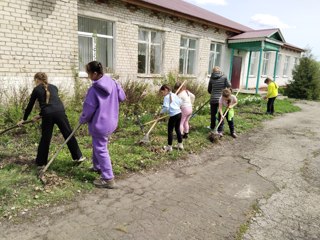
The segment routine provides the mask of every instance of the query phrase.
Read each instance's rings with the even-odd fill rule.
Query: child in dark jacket
[[[42,118],[42,122],[41,126],[42,130],[41,139],[38,147],[38,151],[36,159],[36,164],[41,167],[47,164],[49,148],[52,136],[54,124],[57,124],[64,138],[67,139],[72,131],[67,116],[66,116],[64,107],[58,95],[58,88],[53,85],[48,83],[48,78],[46,74],[42,72],[35,73],[34,79],[36,86],[33,90],[28,104],[25,110],[23,120],[19,121],[17,125],[20,125],[27,120],[36,101],[38,101],[40,106],[40,116],[35,117],[34,120],[38,118]],[[67,145],[74,161],[81,162],[86,158],[83,157],[78,145],[76,138],[73,136],[69,141]]]
[[[93,154],[92,158],[93,162],[93,170],[101,173],[101,178],[94,181],[95,187],[110,188],[115,188],[114,176],[110,157],[107,146],[109,137],[116,129],[118,125],[119,107],[120,102],[124,101],[126,97],[124,92],[120,85],[109,76],[104,75],[102,64],[96,61],[92,61],[86,65],[86,69],[88,76],[93,82],[87,93],[83,106],[83,110],[80,119],[80,123],[83,124],[88,123],[89,132],[92,137]]]
[[[210,104],[211,122],[210,126],[211,130],[215,129],[216,123],[216,115],[218,111],[219,105],[219,99],[221,95],[221,91],[226,88],[230,88],[231,86],[230,82],[228,81],[227,77],[222,74],[220,67],[216,66],[212,69],[212,73],[208,86],[208,93],[211,95],[210,100]]]

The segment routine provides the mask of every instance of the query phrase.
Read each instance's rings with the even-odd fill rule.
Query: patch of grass
[[[243,238],[243,237],[248,230],[250,225],[250,219],[260,213],[261,213],[261,210],[259,206],[258,201],[255,201],[251,206],[250,210],[251,209],[247,215],[248,220],[245,223],[241,224],[235,236],[236,240],[242,240]]]
[[[241,225],[240,226],[236,235],[236,240],[242,240],[244,235],[247,231],[249,228],[249,223],[247,222]]]
[[[90,191],[93,187],[92,182],[98,175],[87,170],[91,165],[90,160],[78,166],[73,163],[68,149],[64,148],[50,167],[47,174],[55,175],[54,184],[44,188],[37,177],[34,161],[40,136],[40,122],[9,132],[0,137],[0,216],[13,216],[23,210],[54,203],[63,200],[73,198],[80,191]],[[190,122],[191,126],[189,138],[184,143],[185,151],[174,151],[170,153],[165,153],[160,149],[167,143],[167,120],[161,121],[150,135],[151,145],[140,146],[138,142],[144,137],[137,122],[137,116],[127,114],[126,110],[122,104],[118,131],[112,135],[109,145],[109,149],[115,173],[118,177],[132,171],[154,168],[166,162],[184,158],[190,153],[197,153],[212,145],[207,139],[210,122],[210,107],[208,103]],[[235,108],[235,130],[240,134],[247,132],[251,129],[261,125],[262,121],[272,119],[273,116],[265,115],[266,107],[266,102],[258,99],[251,101],[247,100]],[[90,159],[91,153],[91,138],[88,134],[87,126],[82,126],[76,135],[83,154]],[[290,99],[276,100],[275,108],[278,114],[297,111],[299,110]],[[53,154],[63,142],[61,133],[55,128],[49,154]],[[69,107],[67,113],[72,126],[76,125],[80,113],[75,108]],[[148,112],[149,108],[144,108],[140,115],[141,122],[145,122],[154,118],[154,111]],[[202,105],[207,99],[203,97],[197,99],[196,106]],[[7,126],[0,118],[1,129]],[[153,103],[162,103],[155,96]],[[244,99],[248,96],[240,94],[238,99]],[[229,132],[227,124],[225,124],[225,133]],[[152,109],[156,109],[160,106],[153,104]],[[224,142],[232,137],[225,136]],[[151,125],[147,125],[145,131],[146,132]],[[5,109],[0,107],[0,113]]]

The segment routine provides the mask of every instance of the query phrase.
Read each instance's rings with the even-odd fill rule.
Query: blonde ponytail
[[[42,84],[45,90],[46,94],[46,104],[49,104],[50,96],[51,95],[49,90],[48,89],[48,78],[46,74],[47,73],[41,72],[39,72],[35,74],[34,78],[36,81],[36,79],[40,81]]]

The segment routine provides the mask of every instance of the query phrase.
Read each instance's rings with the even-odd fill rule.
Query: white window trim
[[[277,73],[280,73],[281,65],[283,55],[279,53],[278,54],[277,63],[275,64],[277,64],[276,76],[274,77],[278,78],[281,76],[278,74]]]
[[[92,45],[93,61],[96,60],[96,41],[94,37],[95,36],[101,38],[110,39],[114,40],[114,38],[114,36],[101,34],[97,34],[86,32],[81,31],[77,31],[78,33],[78,38],[79,36],[86,37],[91,37],[92,39]],[[102,18],[93,18],[90,16],[82,15],[78,15],[78,17],[81,17],[91,19],[95,19],[103,21],[107,21],[112,22],[112,30],[114,34],[115,32],[115,25],[113,21],[108,19]],[[88,74],[84,71],[79,71],[78,76],[81,78],[87,78],[88,76]],[[113,55],[112,57],[114,61],[114,50],[115,52],[114,45],[114,41],[113,42]],[[114,65],[114,62],[113,63]]]
[[[250,68],[249,77],[253,78],[251,77],[256,77],[256,74],[250,74],[252,70],[252,65],[255,65],[257,61],[257,56],[256,52],[252,52],[251,55],[251,60],[250,64],[251,64]],[[255,66],[254,66],[255,68],[257,67]],[[258,69],[253,69],[256,70]],[[253,56],[254,54],[254,58]]]
[[[146,67],[146,72],[144,73],[136,73],[141,76],[146,75],[152,76],[154,75],[158,75],[161,73],[163,66],[163,47],[162,40],[161,38],[161,43],[152,43],[151,38],[152,31],[153,32],[160,33],[160,31],[150,29],[140,28],[138,29],[140,30],[149,32],[148,33],[148,41],[138,40],[138,43],[147,44],[148,48],[148,60],[147,58],[145,69]],[[161,52],[161,61],[160,72],[158,73],[150,73],[150,62],[151,50],[151,46],[160,46]],[[161,35],[163,34],[162,32]]]
[[[266,76],[268,75],[269,65],[271,53],[269,52],[264,52],[263,56],[261,76]],[[263,73],[263,72],[265,64],[265,60],[267,62],[265,71],[267,72]],[[268,58],[265,57],[268,56]]]
[[[214,66],[216,66],[215,61],[216,63],[217,56],[219,53],[220,57],[220,65],[222,65],[223,61],[222,57],[223,55],[223,53],[224,45],[219,42],[217,42],[211,41],[210,45],[209,58],[209,65],[210,63],[210,57],[211,53],[214,53],[214,57],[213,62],[214,62]],[[221,51],[219,52],[217,52],[217,47],[218,43],[221,47]],[[211,45],[213,44],[215,45],[214,50],[211,50]],[[219,66],[221,67],[223,66]]]
[[[183,38],[187,39],[187,45],[188,47],[184,47],[180,46],[180,50],[182,49],[187,50],[187,55],[185,59],[184,58],[183,69],[183,73],[179,73],[179,76],[195,76],[195,73],[191,74],[188,74],[188,68],[187,61],[189,58],[189,50],[195,51],[195,62],[196,60],[197,62],[197,57],[198,39],[191,37],[185,36],[181,36],[180,41],[180,45],[181,43],[181,39]],[[195,40],[196,42],[196,44],[195,48],[189,48],[189,44],[189,40]],[[194,70],[196,73],[196,62],[194,64],[195,69]]]
[[[284,69],[283,70],[283,78],[288,78],[289,74],[288,76],[289,69],[290,59],[291,57],[287,55],[284,55],[284,68],[285,68],[286,66],[286,70],[284,75]]]

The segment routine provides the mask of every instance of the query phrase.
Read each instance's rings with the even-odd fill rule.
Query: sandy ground
[[[191,155],[185,160],[177,161],[155,172],[139,173],[118,182],[121,188],[116,190],[99,189],[90,194],[83,195],[70,204],[37,211],[32,216],[21,218],[21,224],[0,223],[0,239],[56,240],[149,239],[234,239],[239,228],[249,220],[250,225],[243,239],[320,239],[320,174],[320,131],[318,127],[320,120],[320,103],[300,102],[301,112],[289,114],[264,123],[263,127],[229,142],[223,141],[221,145],[216,145],[199,155]],[[251,218],[252,208],[261,209],[255,217]]]

